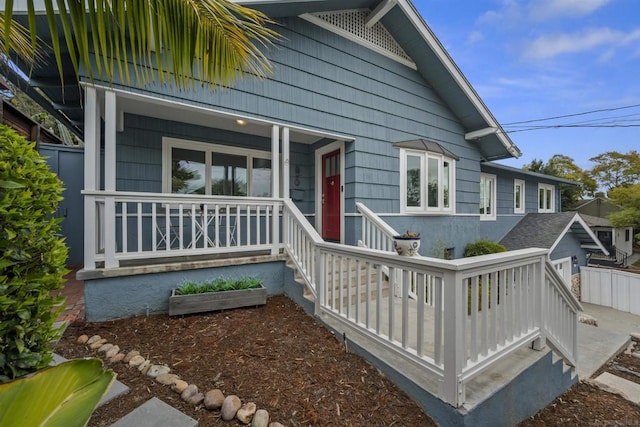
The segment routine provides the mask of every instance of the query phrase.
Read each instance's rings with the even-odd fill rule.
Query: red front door
[[[341,188],[340,165],[340,149],[322,156],[322,236],[325,240],[340,241],[340,198]]]

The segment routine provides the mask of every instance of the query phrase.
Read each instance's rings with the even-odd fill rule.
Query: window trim
[[[171,172],[172,148],[178,148],[204,152],[205,156],[205,185],[206,195],[211,195],[211,171],[212,153],[221,153],[246,157],[247,183],[247,197],[252,197],[253,161],[254,158],[258,158],[273,161],[271,151],[264,151],[253,149],[234,147],[220,144],[186,140],[168,137],[162,137],[162,189],[163,193],[171,194]]]
[[[514,214],[525,214],[525,200],[526,202],[525,193],[525,189],[526,185],[524,180],[518,179],[514,179],[514,204],[513,206],[514,210]],[[517,204],[518,200],[517,192],[516,190],[519,185],[520,187],[520,208],[517,208]]]
[[[455,159],[440,154],[422,150],[400,148],[400,212],[403,214],[428,213],[439,214],[445,213],[454,215],[456,206],[455,195],[456,174]],[[407,206],[407,155],[420,157],[421,186],[420,191],[420,206]],[[435,159],[438,161],[439,177],[440,183],[438,187],[438,207],[429,207],[427,198],[428,176],[428,163],[429,159]],[[442,184],[444,181],[444,163],[449,162],[449,206],[444,208],[444,188]]]
[[[538,213],[551,213],[555,212],[555,205],[556,201],[555,186],[550,184],[540,183],[538,185],[537,199]],[[550,206],[546,206],[546,197],[544,198],[545,206],[541,206],[540,195],[540,190],[549,191],[550,189],[551,195]]]
[[[497,176],[493,174],[481,173],[480,176],[480,186],[482,189],[482,183],[483,179],[488,180],[492,183],[492,189],[490,201],[491,213],[487,214],[480,213],[480,209],[482,208],[482,197],[480,197],[479,210],[480,220],[483,221],[495,221],[497,218]],[[481,195],[481,190],[478,194]]]

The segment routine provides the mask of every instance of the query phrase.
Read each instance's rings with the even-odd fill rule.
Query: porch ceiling
[[[125,114],[132,114],[200,126],[231,131],[246,134],[270,138],[273,124],[290,128],[289,141],[304,144],[312,144],[324,139],[347,141],[353,139],[347,136],[327,133],[310,129],[300,128],[282,123],[276,123],[261,119],[231,114],[226,112],[213,110],[203,106],[177,102],[170,100],[134,93],[129,90],[125,91],[116,90],[117,98],[117,113],[119,117]],[[102,102],[106,88],[101,88],[98,92]],[[238,124],[239,119],[245,124]]]

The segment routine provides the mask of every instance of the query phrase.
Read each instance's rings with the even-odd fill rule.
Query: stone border
[[[163,365],[157,365],[141,356],[139,350],[132,350],[125,354],[118,345],[108,343],[106,339],[96,335],[90,337],[81,334],[76,341],[79,345],[84,345],[95,351],[105,359],[112,363],[121,362],[132,368],[137,368],[141,374],[155,379],[158,383],[170,387],[175,392],[181,395],[182,400],[193,406],[202,405],[208,410],[220,410],[223,421],[231,421],[235,419],[246,425],[253,427],[284,427],[280,422],[270,422],[269,412],[264,409],[258,409],[254,402],[247,402],[243,404],[240,398],[235,395],[225,396],[219,388],[210,390],[205,393],[200,392],[196,384],[190,384],[180,378],[177,374],[171,373],[170,367]]]

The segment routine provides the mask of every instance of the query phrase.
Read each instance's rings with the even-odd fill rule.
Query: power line
[[[545,121],[586,115],[597,113],[615,111],[624,109],[635,108],[640,107],[640,104],[619,107],[602,109],[583,112],[565,115],[556,116],[544,118],[521,121],[503,124],[503,126],[507,126]]]

